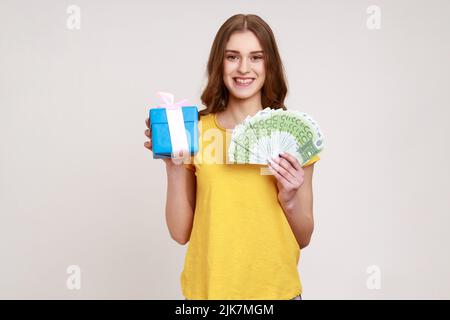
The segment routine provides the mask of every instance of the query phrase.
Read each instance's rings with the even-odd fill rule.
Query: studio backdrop
[[[200,97],[206,82],[206,64],[215,34],[226,19],[237,13],[255,13],[269,23],[276,37],[288,82],[287,108],[307,112],[319,122],[326,141],[326,147],[314,169],[314,232],[309,246],[302,250],[299,267],[304,299],[450,299],[450,171],[449,130],[450,106],[450,1],[355,0],[337,1],[106,1],[102,0],[46,1],[0,0],[0,299],[183,299],[179,284],[186,248],[171,239],[165,220],[166,174],[163,161],[153,159],[150,151],[143,147],[145,123],[149,108],[157,104],[157,91],[167,91],[202,108]]]

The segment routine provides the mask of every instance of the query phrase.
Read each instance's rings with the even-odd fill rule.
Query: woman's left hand
[[[298,190],[304,182],[304,171],[297,159],[293,156],[288,153],[283,153],[278,157],[272,159],[274,160],[269,162],[269,169],[274,175],[277,180],[278,195],[278,199],[283,206],[288,206],[289,203],[293,201]]]

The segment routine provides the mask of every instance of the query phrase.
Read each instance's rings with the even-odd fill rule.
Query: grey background
[[[304,289],[303,298],[345,299],[450,298],[450,252],[449,148],[450,64],[450,1],[85,1],[12,1],[0,0],[0,299],[55,299],[182,299],[179,282],[186,248],[171,241],[165,222],[164,212],[166,183],[163,161],[151,159],[151,153],[143,147],[145,124],[148,108],[157,103],[156,91],[168,91],[199,105],[209,50],[218,28],[230,16],[237,13],[256,13],[267,21],[274,31],[286,69],[289,85],[288,107],[309,113],[319,122],[327,144],[321,160],[315,165],[314,186],[315,231],[310,246],[303,250],[299,267]],[[71,3],[81,7],[81,30],[68,30],[66,9]],[[66,286],[68,265],[79,265],[81,269],[81,290],[69,290]],[[368,5],[378,5],[381,10],[381,30],[369,30],[366,25]],[[371,291],[365,284],[370,275],[366,271],[373,264],[381,269],[381,289]]]

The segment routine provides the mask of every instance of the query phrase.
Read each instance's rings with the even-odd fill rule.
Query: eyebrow
[[[225,52],[240,53],[239,51],[235,50],[226,50]],[[252,54],[259,53],[263,53],[263,51],[261,50],[259,51],[255,51],[249,52]]]

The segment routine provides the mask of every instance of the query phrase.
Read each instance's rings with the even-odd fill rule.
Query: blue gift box
[[[165,108],[152,108],[149,112],[150,123],[152,135],[152,144],[153,158],[171,158],[172,146],[169,127]],[[190,152],[191,155],[195,155],[198,150],[198,110],[196,106],[181,106],[184,120],[185,129],[187,133],[187,139]]]

